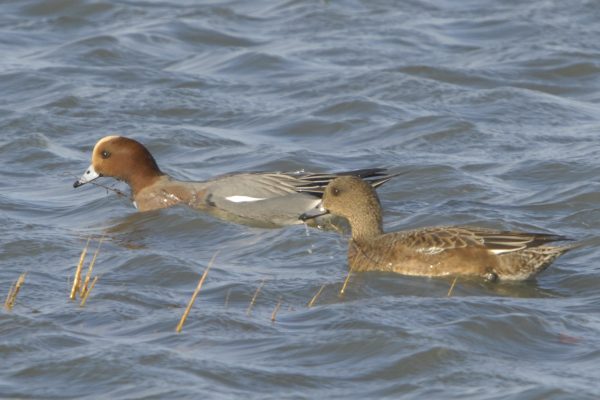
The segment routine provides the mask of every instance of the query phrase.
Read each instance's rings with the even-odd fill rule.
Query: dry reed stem
[[[90,238],[88,238],[85,246],[80,256],[80,259],[76,269],[72,288],[70,294],[70,299],[75,300],[77,293],[78,289],[81,284],[81,272],[90,242]]]
[[[227,309],[228,308],[231,291],[231,289],[230,287],[227,291],[225,301],[225,309]]]
[[[324,289],[326,285],[327,284],[323,284],[318,291],[312,298],[308,304],[307,307],[310,308],[315,304],[318,298]]]
[[[101,187],[107,190],[107,191],[111,191],[115,193],[119,196],[122,197],[131,198],[131,196],[129,196],[125,193],[120,190],[113,187],[110,187],[97,182],[87,182],[90,183],[96,186]]]
[[[351,275],[352,270],[349,270],[342,287],[339,293],[339,297],[343,297],[345,293],[346,288],[349,282]]]
[[[447,294],[447,297],[450,297],[457,281],[458,277],[455,277],[451,285]]]
[[[193,293],[183,314],[176,328],[176,332],[180,333],[187,317],[190,312],[193,305],[196,299],[211,267],[215,259],[219,252],[220,251],[216,251],[209,262],[207,267],[201,277],[196,288]]]
[[[10,312],[14,306],[16,299],[21,287],[24,283],[27,272],[22,273],[14,284],[12,284],[4,304],[5,308]]]
[[[89,184],[106,189],[106,190],[115,192],[118,196],[131,198],[131,196],[129,196],[120,190],[112,187],[107,186],[101,183],[93,181],[87,183]],[[72,176],[79,180],[80,177],[76,175],[70,174],[64,174],[67,175]]]
[[[102,237],[99,241],[97,248],[89,265],[88,268],[85,278],[82,285],[81,284],[80,293],[80,297],[84,297],[86,294],[93,269],[95,263],[100,250],[100,248],[104,239],[104,237]]]
[[[12,300],[14,296],[13,295],[15,288],[16,282],[11,284],[9,291],[5,300],[4,307],[5,309],[10,311],[11,307],[10,305],[11,303],[11,298]]]
[[[261,283],[255,292],[247,309],[246,314],[248,316],[250,315],[253,307],[255,303],[259,293],[264,285],[265,284],[265,280],[264,278],[261,282]]]
[[[80,307],[84,307],[85,304],[89,295],[94,287],[98,279],[98,276],[95,276],[91,284],[81,297]]]
[[[271,320],[273,322],[275,322],[277,312],[278,312],[282,304],[282,297],[281,295],[276,306],[273,312],[272,311]]]

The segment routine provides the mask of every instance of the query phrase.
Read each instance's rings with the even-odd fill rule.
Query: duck
[[[448,276],[464,276],[479,277],[489,281],[503,280],[508,281],[518,281],[530,279],[545,269],[558,257],[574,246],[548,246],[550,242],[571,240],[564,236],[546,233],[528,233],[464,226],[439,226],[385,233],[383,229],[382,208],[378,195],[367,182],[355,176],[336,177],[329,182],[325,189],[320,210],[302,215],[301,219],[306,220],[329,213],[345,218],[349,223],[351,231],[347,255],[349,269],[353,272],[372,271],[384,271],[413,276],[435,277]]]
[[[386,168],[373,168],[348,171],[335,174],[303,172],[253,172],[233,173],[216,177],[206,181],[184,181],[178,180],[161,171],[151,152],[139,141],[125,136],[112,135],[101,138],[92,149],[91,164],[73,185],[76,189],[101,177],[111,177],[127,183],[131,190],[133,204],[137,210],[144,212],[180,205],[185,205],[197,210],[204,211],[222,219],[253,226],[278,227],[303,223],[299,216],[319,206],[324,189],[330,181],[338,176],[351,175],[366,179],[375,188],[381,186],[395,175],[387,173]],[[317,225],[326,222],[321,220],[314,223]]]

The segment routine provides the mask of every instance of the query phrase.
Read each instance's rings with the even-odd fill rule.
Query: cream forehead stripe
[[[99,140],[96,144],[93,151],[93,152],[97,151],[95,150],[104,143],[109,141],[121,137],[117,135],[110,135],[112,136],[107,136]]]

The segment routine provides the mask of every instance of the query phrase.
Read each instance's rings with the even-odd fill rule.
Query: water
[[[55,1],[3,1],[0,8],[0,292],[4,293],[23,270],[29,273],[12,312],[0,312],[0,398],[361,398],[596,399],[600,391],[600,267],[598,263],[600,87],[600,3],[593,1],[406,1],[252,1],[172,2],[59,0]],[[302,224],[279,231],[229,224],[184,208],[137,214],[127,199],[99,187],[70,187],[88,165],[92,146],[102,136],[116,133],[134,137],[149,146],[163,170],[181,179],[201,179],[236,170],[298,170],[329,171],[385,165],[405,174],[380,188],[387,230],[446,224],[475,224],[489,227],[548,231],[578,238],[585,246],[564,256],[534,281],[500,285],[459,278],[450,298],[446,296],[452,280],[413,278],[377,273],[352,275],[344,298],[337,295],[346,274],[346,240],[334,232],[311,230],[308,236]],[[95,268],[100,277],[83,310],[68,300],[69,281],[87,237],[106,237]],[[220,251],[181,335],[174,329],[201,274],[216,249]],[[250,315],[245,314],[255,290],[265,280]],[[313,308],[305,306],[324,283],[325,288]],[[273,323],[270,318],[280,297],[283,302]]]

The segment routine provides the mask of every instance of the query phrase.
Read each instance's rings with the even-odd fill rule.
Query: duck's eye
[[[101,155],[103,159],[106,159],[110,157],[111,153],[109,151],[105,150],[103,151],[102,151]]]
[[[340,193],[341,192],[339,188],[333,188],[332,193],[334,196],[338,196]]]

